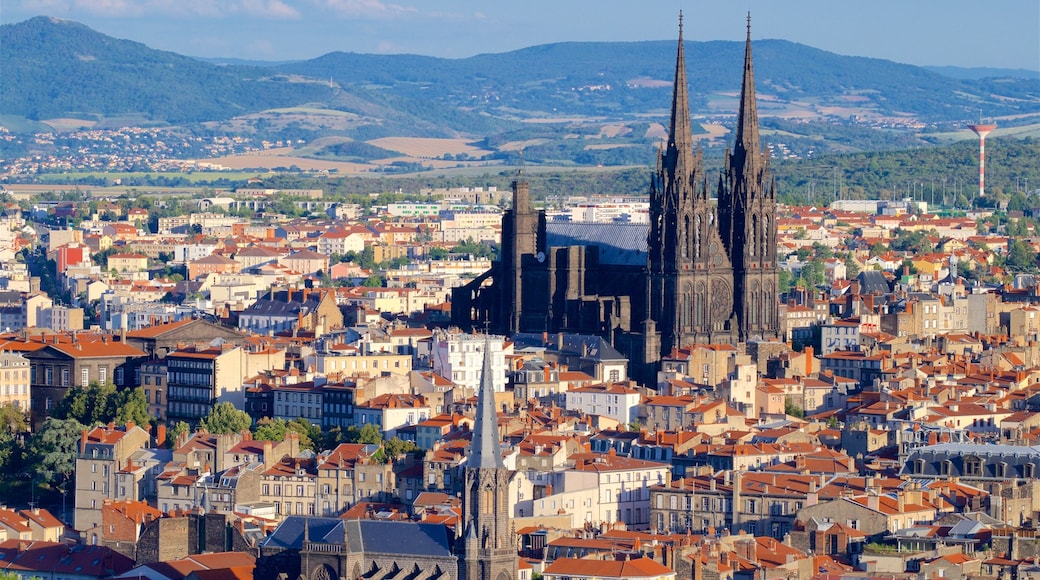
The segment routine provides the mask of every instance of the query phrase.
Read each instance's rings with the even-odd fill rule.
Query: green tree
[[[1015,239],[1010,243],[1006,264],[1019,271],[1031,271],[1036,268],[1037,252],[1028,244],[1020,239]]]
[[[273,419],[265,418],[258,422],[253,435],[255,440],[268,441],[283,441],[290,432],[298,435],[301,449],[315,450],[315,446],[312,436],[321,433],[319,429],[302,418],[290,421],[280,418]]]
[[[22,410],[16,408],[9,404],[0,405],[0,432],[7,433],[14,435],[28,430],[28,426],[25,414]]]
[[[60,419],[72,419],[84,425],[92,425],[114,421],[116,413],[115,386],[109,383],[102,385],[93,380],[87,387],[77,386],[72,388],[58,402],[51,412],[51,416]]]
[[[368,277],[362,282],[362,286],[367,287],[384,287],[384,280],[382,276],[378,275],[373,275]]]
[[[394,460],[402,455],[416,450],[417,448],[414,442],[402,440],[396,436],[384,442],[384,456],[389,461]]]
[[[846,275],[847,279],[854,279],[862,271],[857,261],[853,258],[851,254],[846,254],[843,258],[844,265],[846,266]]]
[[[351,426],[343,433],[343,442],[369,444],[380,444],[383,440],[383,435],[379,427],[372,423],[368,423],[359,428]]]
[[[795,403],[791,397],[785,397],[785,414],[798,418],[804,418],[804,410]]]
[[[153,421],[148,409],[148,403],[143,388],[139,386],[135,388],[117,391],[113,397],[113,404],[115,408],[115,414],[114,421],[118,424],[125,425],[131,422],[143,426],[147,426]]]
[[[75,471],[77,448],[81,433],[87,427],[74,419],[58,419],[51,417],[45,421],[40,429],[32,438],[29,445],[29,466],[41,481],[60,491],[64,494],[68,489],[67,485]]]
[[[176,448],[178,439],[183,435],[188,433],[191,431],[190,426],[187,422],[181,421],[167,431],[166,446],[172,449]]]
[[[208,415],[202,420],[201,424],[209,433],[220,434],[237,433],[249,429],[252,423],[250,416],[245,412],[238,409],[231,403],[226,401],[218,403],[213,407]]]

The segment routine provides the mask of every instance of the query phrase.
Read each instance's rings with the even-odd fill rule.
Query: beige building
[[[88,530],[101,524],[103,500],[117,498],[117,474],[127,468],[132,454],[148,446],[151,438],[146,430],[132,424],[121,427],[112,425],[95,427],[89,431],[83,430],[78,446],[76,463],[74,527],[78,530]]]
[[[15,352],[0,351],[0,407],[8,405],[27,413],[30,409],[30,364],[28,359]]]
[[[313,362],[316,372],[327,375],[338,373],[342,376],[349,377],[376,377],[386,375],[395,375],[406,376],[412,369],[412,356],[405,354],[394,354],[384,353],[362,354],[355,349],[335,351],[328,354],[314,354]]]
[[[119,253],[108,256],[107,264],[109,270],[114,270],[121,273],[126,272],[140,272],[148,269],[148,257],[144,255],[136,253]]]
[[[324,452],[318,457],[317,474],[317,505],[318,515],[327,517],[338,515],[359,501],[382,501],[387,494],[396,492],[392,464],[373,460],[372,455],[378,450],[378,446],[370,445],[343,443],[331,451]]]

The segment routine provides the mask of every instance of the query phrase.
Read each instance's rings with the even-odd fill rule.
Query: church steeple
[[[485,340],[480,383],[473,436],[471,443],[471,452],[468,460],[470,468],[488,469],[505,468],[499,445],[497,418],[495,406],[492,359],[490,337]]]
[[[757,158],[761,153],[758,124],[752,53],[752,48],[750,28],[750,12],[747,17],[747,33],[745,51],[743,77],[734,151],[738,157],[749,157],[753,159]]]
[[[508,494],[511,471],[505,467],[499,444],[493,377],[491,337],[487,337],[484,342],[482,373],[470,452],[464,470],[464,489],[462,517],[464,521],[463,536],[457,539],[457,554],[459,558],[459,580],[514,580],[517,576],[517,556],[511,522]]]
[[[693,167],[692,144],[692,135],[690,121],[689,100],[683,34],[683,18],[681,10],[679,16],[679,30],[670,124],[669,130],[668,151],[669,156],[677,154],[675,168],[677,173],[691,171]]]
[[[748,17],[744,68],[733,152],[727,151],[724,173],[718,196],[723,239],[733,264],[735,309],[740,341],[756,339],[774,340],[779,337],[776,218],[777,210],[775,183],[769,170],[769,155],[761,149],[755,90],[749,13]]]

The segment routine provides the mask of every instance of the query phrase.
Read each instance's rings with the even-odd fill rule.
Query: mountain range
[[[44,17],[2,26],[0,117],[6,127],[40,128],[39,122],[56,119],[84,119],[100,127],[124,125],[181,125],[200,130],[231,133],[269,130],[307,141],[332,135],[363,141],[384,137],[460,137],[482,141],[485,148],[532,139],[557,139],[576,132],[600,131],[604,124],[625,123],[618,145],[650,145],[661,137],[657,125],[667,118],[676,49],[674,41],[558,43],[461,59],[337,52],[298,62],[217,64],[101,34],[79,23]],[[783,40],[758,40],[753,45],[760,111],[765,127],[811,141],[819,136],[805,126],[843,126],[838,142],[863,132],[919,131],[961,126],[983,114],[1006,125],[1040,120],[1040,79],[1011,74],[973,78],[983,72],[948,74],[883,60],[839,55]],[[742,71],[743,42],[686,42],[692,113],[703,125],[731,123]]]

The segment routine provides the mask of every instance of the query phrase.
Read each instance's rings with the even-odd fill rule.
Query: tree
[[[785,414],[798,418],[804,418],[804,410],[795,403],[791,397],[785,397]]]
[[[384,287],[384,280],[382,276],[378,275],[373,275],[366,278],[362,283],[362,287]]]
[[[402,440],[395,436],[384,443],[384,456],[387,461],[391,461],[406,453],[415,451],[417,448],[414,442]]]
[[[856,278],[861,271],[861,269],[857,261],[852,257],[851,253],[847,253],[843,259],[844,264],[846,267],[846,276],[849,280]]]
[[[290,432],[298,435],[301,449],[314,449],[315,445],[312,437],[312,433],[316,435],[320,433],[319,429],[302,418],[290,421],[280,418],[273,419],[265,418],[258,422],[253,435],[254,440],[267,441],[283,441]]]
[[[1015,239],[1010,243],[1007,259],[1007,264],[1018,271],[1032,270],[1036,268],[1037,252],[1028,244],[1020,239]]]
[[[252,421],[249,415],[245,412],[238,409],[231,403],[225,401],[217,404],[212,408],[210,412],[202,421],[201,425],[209,432],[215,434],[220,434],[237,433],[249,429]]]
[[[383,440],[383,434],[379,427],[372,423],[368,423],[359,428],[352,426],[348,428],[343,434],[342,438],[344,442],[368,444],[380,444]]]
[[[74,419],[57,419],[50,416],[43,424],[40,430],[32,437],[29,447],[29,462],[28,469],[36,474],[37,480],[60,492],[63,497],[63,517],[64,515],[64,504],[69,482],[75,473],[77,449],[81,434],[86,427]]]
[[[119,390],[111,383],[101,385],[94,381],[86,387],[74,387],[57,403],[50,416],[62,419],[73,419],[85,425],[103,424],[113,422],[123,425],[130,421],[140,425],[148,425],[153,420],[148,411],[148,404],[142,387]]]
[[[139,386],[135,388],[117,391],[113,398],[115,413],[114,421],[118,424],[125,425],[131,422],[137,425],[146,426],[153,421],[148,409],[148,403],[143,388]]]
[[[115,386],[109,383],[102,385],[93,380],[87,387],[77,386],[68,391],[51,412],[51,416],[60,419],[72,419],[84,425],[92,425],[114,421],[116,413],[114,397],[116,393]]]
[[[28,425],[26,421],[25,413],[19,409],[9,404],[0,405],[0,433],[7,433],[14,435],[28,430]]]
[[[183,435],[189,433],[191,429],[188,423],[180,421],[172,428],[167,431],[166,447],[173,449],[176,448],[178,439]]]
[[[18,434],[27,429],[23,413],[9,405],[5,405],[0,408],[0,473],[10,473],[17,461],[21,450],[18,439]]]

